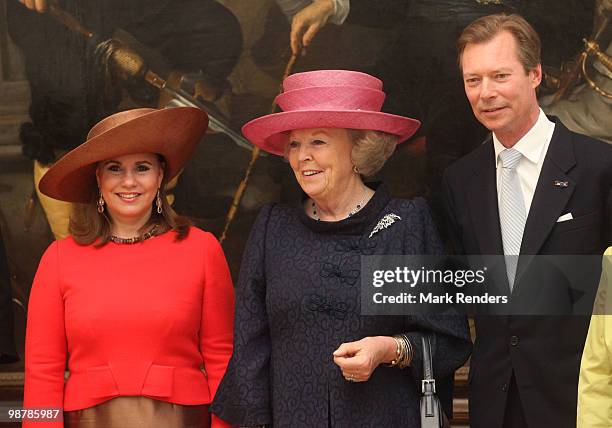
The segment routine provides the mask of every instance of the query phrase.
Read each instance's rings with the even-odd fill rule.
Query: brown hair
[[[482,17],[477,19],[471,23],[464,29],[457,42],[458,58],[459,67],[462,68],[462,56],[465,49],[468,44],[476,44],[488,42],[500,33],[507,30],[516,40],[518,57],[526,72],[533,70],[540,64],[541,44],[539,36],[530,24],[524,18],[517,14],[510,14],[500,13]]]
[[[99,196],[96,189],[92,189],[92,193],[90,198],[90,202],[86,204],[75,204],[70,217],[69,227],[69,231],[74,240],[81,245],[94,245],[99,248],[109,242],[111,234],[110,229],[111,221],[106,210],[101,215],[97,210],[97,203]],[[151,216],[149,220],[139,231],[139,234],[142,239],[144,233],[150,230],[153,225],[156,225],[156,234],[164,233],[172,229],[177,233],[176,240],[181,240],[187,237],[191,223],[186,217],[181,216],[176,213],[168,202],[167,198],[166,183],[164,178],[160,187],[160,197],[162,204],[162,213],[158,214],[154,202],[151,206]],[[163,165],[163,158],[159,155],[161,164]]]

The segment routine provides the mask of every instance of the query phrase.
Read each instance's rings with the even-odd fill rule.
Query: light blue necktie
[[[503,245],[508,279],[511,291],[513,289],[521,246],[526,220],[526,211],[519,178],[517,173],[516,168],[522,156],[520,152],[513,148],[504,150],[499,154],[502,164],[500,194],[500,217]]]

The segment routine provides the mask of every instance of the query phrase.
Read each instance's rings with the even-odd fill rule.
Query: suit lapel
[[[503,254],[503,250],[499,217],[497,197],[496,174],[494,159],[494,150],[491,137],[484,143],[486,146],[480,149],[480,158],[476,165],[471,181],[466,189],[468,195],[470,214],[473,226],[475,229],[478,242],[480,249],[480,254],[487,255]]]
[[[540,174],[525,227],[520,254],[537,255],[570,198],[575,188],[575,183],[567,174],[576,164],[570,132],[560,123],[556,122],[555,129]],[[561,184],[555,185],[555,181]]]
[[[520,285],[520,277],[529,263],[530,258],[523,255],[537,255],[568,202],[575,188],[576,184],[567,173],[576,165],[571,135],[568,130],[556,118],[552,118],[555,122],[555,129],[542,167],[525,227],[521,248],[517,274],[517,285]]]

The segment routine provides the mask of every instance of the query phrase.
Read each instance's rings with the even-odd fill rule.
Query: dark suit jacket
[[[489,428],[502,427],[511,378],[513,372],[526,421],[530,427],[574,427],[576,418],[577,385],[581,355],[589,323],[589,316],[492,316],[477,315],[475,319],[477,334],[470,370],[470,420],[472,428]],[[570,131],[554,117],[556,125],[540,175],[524,231],[519,269],[525,266],[525,255],[540,255],[557,254],[574,255],[601,254],[612,241],[612,146]],[[444,176],[445,200],[450,239],[458,254],[503,254],[498,207],[493,143],[489,141],[449,167]],[[572,213],[573,220],[557,223],[557,219],[565,213]],[[514,293],[521,289],[521,278],[517,275]],[[569,183],[567,187],[554,186],[555,180]],[[594,282],[586,286],[593,289],[598,285]]]
[[[2,236],[0,231],[0,363],[9,363],[19,360],[15,347],[13,318],[11,294],[10,281],[10,277]]]

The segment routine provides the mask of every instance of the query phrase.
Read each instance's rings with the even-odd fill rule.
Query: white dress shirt
[[[555,128],[555,124],[547,118],[541,108],[539,116],[534,126],[512,147],[523,155],[518,164],[516,171],[519,177],[526,210],[526,215],[528,216],[531,205],[537,184],[544,160]],[[502,163],[499,155],[505,148],[493,132],[493,141],[495,154],[498,202],[500,197],[500,182]]]

